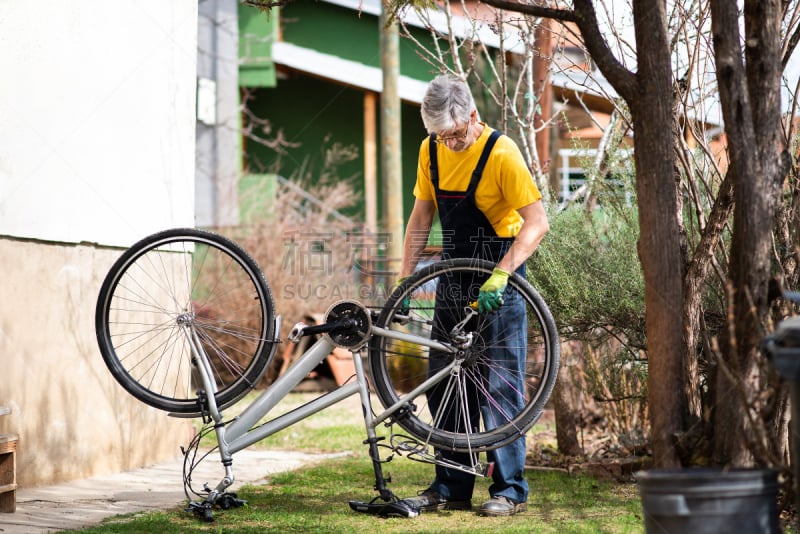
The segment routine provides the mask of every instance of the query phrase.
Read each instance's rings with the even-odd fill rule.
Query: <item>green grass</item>
[[[248,501],[248,506],[226,510],[214,509],[214,523],[205,523],[179,508],[159,512],[112,517],[98,527],[82,530],[87,533],[260,532],[270,528],[278,532],[468,532],[606,533],[628,533],[643,532],[640,504],[636,485],[601,482],[585,476],[571,475],[561,472],[531,470],[527,473],[530,489],[528,511],[509,518],[481,518],[473,512],[459,511],[424,514],[414,519],[383,518],[355,513],[348,506],[348,500],[370,501],[375,495],[373,472],[366,448],[361,442],[365,435],[357,399],[352,399],[322,412],[259,443],[259,447],[315,452],[351,452],[347,455],[294,471],[272,475],[264,485],[233,487],[238,497]],[[434,467],[396,456],[383,470],[392,476],[391,489],[400,497],[414,496],[429,485]],[[477,507],[487,498],[490,480],[479,478],[473,496],[473,507]],[[276,412],[283,412],[296,406],[309,396],[293,394]]]
[[[203,523],[181,509],[113,518],[100,527],[81,531],[97,533],[158,532],[253,532],[274,529],[279,532],[425,532],[458,532],[617,533],[643,532],[636,487],[631,484],[609,484],[586,477],[552,472],[529,472],[528,479],[531,489],[527,512],[506,518],[479,517],[473,512],[460,511],[423,514],[416,519],[382,518],[351,512],[348,500],[370,500],[373,496],[371,462],[364,456],[340,458],[311,467],[272,476],[266,485],[240,487],[236,494],[249,502],[246,507],[214,511],[215,523]],[[393,477],[392,489],[400,496],[411,496],[426,487],[431,475],[431,466],[397,458],[386,467]],[[473,506],[478,506],[487,497],[489,481],[479,478],[473,498]]]

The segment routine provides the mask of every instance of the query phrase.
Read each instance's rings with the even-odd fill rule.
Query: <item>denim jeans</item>
[[[468,394],[474,399],[470,406],[479,406],[486,430],[503,423],[502,413],[518,413],[524,404],[524,398],[517,393],[524,391],[524,376],[526,360],[527,335],[525,302],[517,292],[507,290],[504,295],[504,304],[499,310],[486,317],[488,325],[480,330],[481,345],[487,345],[479,350],[483,357],[492,362],[491,366],[478,365],[483,382],[483,387],[489,392],[478,397],[473,386]],[[489,489],[490,496],[505,496],[516,502],[527,502],[528,485],[524,475],[526,452],[525,437],[521,438],[512,443],[487,453],[488,460],[495,463],[492,475],[493,482]],[[436,478],[429,488],[449,500],[470,500],[473,492],[475,476],[459,470],[436,465]],[[448,297],[437,299],[434,337],[443,340],[457,320],[446,311],[462,304],[453,302],[450,296],[456,294],[463,295],[470,291],[450,291],[441,292]],[[438,450],[442,457],[457,463],[471,465],[469,454]],[[434,373],[451,358],[432,352],[429,373]],[[433,410],[437,410],[443,401],[440,390],[428,394],[428,400]],[[452,417],[441,424],[447,429],[455,429],[455,410],[446,410]],[[469,413],[472,421],[478,417],[477,408]],[[474,282],[471,287],[479,287],[479,282]]]

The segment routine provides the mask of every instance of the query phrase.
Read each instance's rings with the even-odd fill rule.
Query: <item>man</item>
[[[400,277],[406,277],[413,272],[425,247],[434,216],[438,212],[442,226],[443,258],[478,257],[495,262],[494,273],[479,287],[478,308],[480,313],[508,314],[505,319],[521,322],[520,329],[524,331],[524,303],[508,303],[503,293],[510,273],[516,271],[524,276],[525,262],[538,246],[549,227],[541,196],[518,148],[512,140],[481,122],[470,89],[462,79],[443,74],[432,81],[426,91],[421,108],[423,122],[430,136],[421,143],[414,194],[415,202],[407,226]],[[526,509],[528,486],[524,476],[525,438],[489,453],[489,460],[495,463],[489,501],[483,503],[478,514],[490,516],[509,516]],[[417,497],[404,500],[424,512],[443,509],[470,509],[475,475],[437,465],[434,482]],[[443,457],[463,464],[464,454],[440,451]],[[516,365],[524,369],[526,354],[523,346],[514,357]],[[428,399],[434,405],[441,399]]]

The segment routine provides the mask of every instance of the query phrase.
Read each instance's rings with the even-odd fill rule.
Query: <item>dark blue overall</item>
[[[492,399],[491,403],[481,402],[479,407],[486,429],[502,423],[495,415],[504,411],[517,414],[524,400],[517,393],[523,390],[527,340],[525,305],[518,292],[505,291],[503,306],[489,317],[479,336],[486,345],[481,357],[492,361],[492,366],[481,366],[482,391],[489,391],[488,395],[477,396],[474,383],[470,384],[471,398],[481,400]],[[440,188],[435,134],[430,137],[430,173],[435,192],[442,229],[443,258],[482,258],[497,264],[509,249],[514,238],[499,238],[487,217],[476,205],[475,194],[489,156],[501,133],[493,130],[484,148],[466,191],[448,191]],[[528,485],[523,473],[526,452],[525,439],[521,438],[511,444],[489,452],[488,460],[495,463],[489,492],[491,496],[505,496],[517,502],[527,501]],[[433,338],[444,339],[459,319],[459,310],[477,299],[480,287],[488,277],[466,279],[462,277],[438,282]],[[459,470],[436,466],[436,478],[430,488],[449,500],[470,500],[473,492],[474,476]],[[435,373],[449,358],[431,351],[429,373]],[[471,464],[468,454],[439,451],[444,457],[461,464]],[[432,408],[436,412],[443,401],[441,391],[433,391],[427,396]],[[455,430],[459,422],[452,417],[442,423],[446,429]],[[470,419],[478,421],[478,402],[471,402]],[[525,277],[524,262],[516,272]],[[454,414],[458,409],[447,409],[447,413]]]

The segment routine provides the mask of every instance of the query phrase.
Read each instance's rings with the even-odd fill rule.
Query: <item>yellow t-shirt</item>
[[[484,213],[499,237],[516,237],[523,222],[522,218],[516,210],[541,199],[541,194],[532,177],[516,144],[506,136],[501,136],[497,141],[487,161],[479,184],[475,193],[475,201],[478,208]],[[451,191],[466,191],[472,175],[485,145],[492,131],[490,127],[485,125],[484,130],[476,141],[466,151],[456,153],[443,145],[436,144],[438,163],[439,189]],[[432,200],[436,203],[435,191],[430,174],[429,138],[426,137],[421,144],[418,161],[417,178],[414,190],[415,197],[421,200]]]

